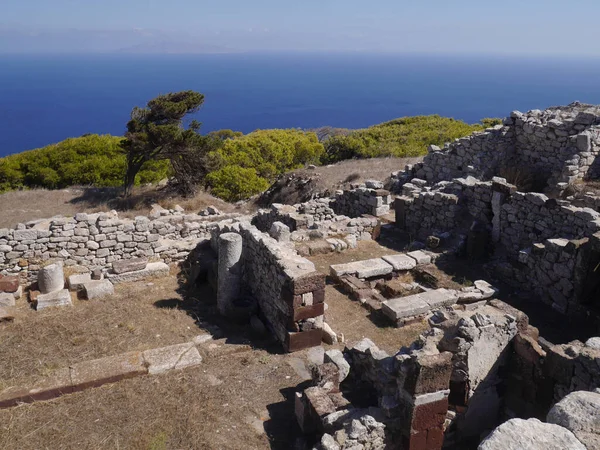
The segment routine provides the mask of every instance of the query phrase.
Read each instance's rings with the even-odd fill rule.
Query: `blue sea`
[[[174,55],[0,56],[0,156],[35,148],[86,133],[107,133],[122,135],[132,107],[145,103],[160,93],[190,89],[205,93],[206,101],[196,118],[203,123],[203,132],[224,128],[249,132],[258,128],[292,127],[309,128],[329,125],[338,127],[359,128],[407,115],[441,114],[474,123],[485,117],[504,117],[517,108],[522,111],[579,101],[600,104],[600,59],[435,55],[365,54],[221,54],[217,55]]]

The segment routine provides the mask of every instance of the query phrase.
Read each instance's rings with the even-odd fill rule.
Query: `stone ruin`
[[[526,438],[533,448],[600,448],[600,345],[597,338],[554,345],[542,337],[525,314],[499,299],[508,291],[547,305],[566,318],[599,325],[600,283],[597,272],[600,261],[600,198],[591,192],[573,194],[572,186],[599,178],[600,108],[576,103],[569,106],[511,114],[501,125],[445,145],[443,149],[432,146],[423,162],[392,174],[387,191],[377,180],[297,205],[276,204],[251,216],[221,213],[213,208],[194,214],[155,207],[149,217],[121,220],[115,212],[35,221],[0,231],[0,321],[11,320],[10,308],[22,298],[24,285],[34,307],[69,306],[73,295],[90,300],[113,294],[114,284],[170,273],[169,263],[190,263],[190,283],[207,281],[214,287],[219,312],[232,320],[248,322],[271,333],[286,351],[292,352],[344,341],[326,322],[326,278],[308,258],[315,255],[355,248],[361,241],[393,238],[406,243],[402,252],[392,251],[383,257],[332,265],[328,280],[393,327],[422,323],[429,325],[416,342],[390,355],[366,338],[341,350],[329,349],[313,359],[311,386],[298,390],[294,407],[300,428],[315,439],[317,449],[439,449],[444,448],[517,449]],[[434,264],[477,262],[481,278],[468,287],[441,287]],[[502,177],[515,168],[524,168],[532,175],[525,193]],[[64,268],[72,272],[65,285]]]

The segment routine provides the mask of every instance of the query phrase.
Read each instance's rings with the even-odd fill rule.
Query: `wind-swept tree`
[[[201,125],[194,119],[186,129],[182,120],[188,115],[197,112],[204,101],[204,95],[194,91],[183,91],[161,95],[150,101],[145,108],[135,107],[131,114],[131,118],[127,125],[127,131],[122,146],[127,158],[127,166],[124,183],[124,196],[129,196],[134,185],[136,176],[146,162],[158,159],[171,159],[181,155],[190,149],[202,144],[202,137],[197,133]]]

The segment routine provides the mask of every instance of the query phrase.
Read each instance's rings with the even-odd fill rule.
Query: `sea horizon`
[[[0,156],[17,153],[88,133],[123,135],[131,109],[162,93],[190,89],[202,92],[206,97],[205,104],[195,118],[203,123],[202,133],[227,128],[247,133],[259,128],[316,128],[322,126],[361,128],[405,116],[436,114],[474,123],[486,117],[504,117],[514,110],[542,109],[573,102],[600,103],[600,58],[579,55],[563,56],[491,55],[418,53],[306,52],[233,52],[201,54],[138,54],[130,53],[56,54],[0,54],[3,68],[0,73]]]

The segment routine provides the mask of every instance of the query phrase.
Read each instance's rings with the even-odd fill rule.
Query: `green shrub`
[[[122,185],[126,166],[125,156],[120,146],[122,138],[109,135],[88,134],[78,138],[72,138],[38,149],[0,158],[0,192],[20,188],[40,188],[55,189],[75,185],[118,186]],[[136,179],[137,184],[155,182],[169,175],[169,166],[167,161],[151,161],[144,166]]]
[[[427,151],[427,145],[441,145],[498,123],[500,119],[484,119],[481,124],[470,125],[464,122],[435,115],[430,116],[419,116],[402,118],[376,125],[366,129],[357,130],[347,135],[332,136],[324,142],[325,148],[325,153],[322,159],[323,163],[334,163],[345,159],[356,158],[389,157],[408,157],[424,155]]]
[[[219,149],[210,153],[207,164],[214,170],[206,178],[207,184],[212,187],[213,194],[229,201],[234,201],[246,198],[263,191],[274,181],[277,176],[287,171],[301,167],[309,163],[318,163],[324,152],[324,148],[314,133],[293,129],[273,129],[269,130],[257,130],[247,135],[227,138]]]
[[[227,201],[233,202],[248,198],[265,190],[269,187],[269,183],[266,179],[259,176],[254,168],[244,168],[232,165],[228,165],[216,171],[209,173],[207,177],[207,181],[212,187],[212,193],[217,196]]]

